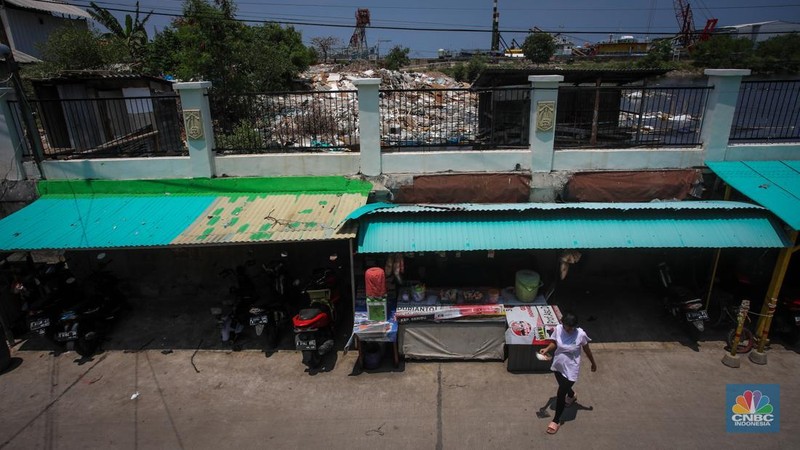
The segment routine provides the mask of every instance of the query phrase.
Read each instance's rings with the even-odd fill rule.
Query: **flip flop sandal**
[[[546,431],[547,431],[548,434],[555,434],[558,430],[560,426],[556,423],[555,422],[551,422],[548,426]]]

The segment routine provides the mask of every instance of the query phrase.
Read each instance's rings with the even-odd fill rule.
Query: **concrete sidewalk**
[[[576,386],[578,405],[567,410],[561,430],[553,437],[544,431],[551,418],[538,418],[536,412],[555,395],[556,383],[552,374],[510,374],[502,362],[405,362],[398,371],[385,364],[382,370],[351,376],[357,355],[340,353],[334,371],[311,376],[303,371],[299,353],[284,350],[267,358],[259,351],[234,352],[179,350],[165,354],[158,350],[135,352],[108,351],[79,366],[74,352],[55,356],[46,352],[18,351],[12,355],[23,360],[16,368],[0,376],[0,449],[65,448],[345,448],[474,449],[496,446],[523,448],[617,448],[624,444],[642,448],[703,448],[740,445],[764,448],[798,448],[800,444],[800,390],[797,386],[800,369],[800,354],[781,348],[769,350],[769,365],[757,367],[744,357],[738,370],[721,365],[723,342],[703,342],[698,352],[676,343],[643,343],[599,344],[594,347],[599,370],[591,374],[586,363]],[[726,434],[725,386],[729,383],[780,383],[780,434]]]

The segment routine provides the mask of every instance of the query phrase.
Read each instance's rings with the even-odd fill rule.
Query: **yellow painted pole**
[[[749,310],[750,302],[749,300],[742,300],[742,302],[739,310],[739,314],[737,326],[733,341],[731,344],[730,353],[731,357],[735,357],[736,355],[738,345],[740,341],[743,327]]]
[[[756,331],[756,336],[764,336],[759,342],[758,352],[762,352],[768,340],[769,329],[779,293],[784,280],[785,274],[793,253],[799,247],[795,246],[798,233],[796,229],[790,232],[790,237],[793,247],[783,248],[780,250],[764,302]]]

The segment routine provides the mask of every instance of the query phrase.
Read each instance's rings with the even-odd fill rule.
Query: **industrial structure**
[[[351,36],[349,44],[349,50],[353,53],[359,55],[366,55],[368,48],[366,36],[366,27],[370,25],[370,13],[369,9],[358,9],[355,15],[356,21],[356,26],[352,36]]]

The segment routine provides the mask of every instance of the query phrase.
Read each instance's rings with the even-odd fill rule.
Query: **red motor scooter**
[[[318,369],[321,365],[325,355],[334,349],[334,326],[336,305],[338,304],[340,295],[337,277],[333,269],[316,269],[312,281],[302,292],[309,297],[308,308],[302,309],[292,319],[295,335],[296,349],[302,352],[304,365],[308,367],[309,371]]]

